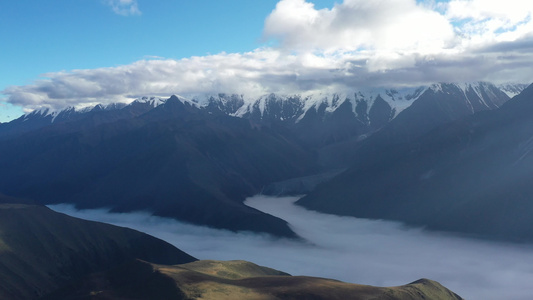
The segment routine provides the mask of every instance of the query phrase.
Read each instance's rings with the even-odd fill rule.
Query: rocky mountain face
[[[478,112],[496,109],[509,100],[514,93],[487,83],[480,82],[475,84],[457,84],[443,83],[435,84],[421,92],[411,105],[405,108],[387,122],[383,119],[379,122],[376,117],[374,123],[380,125],[372,129],[367,130],[363,135],[347,137],[338,142],[319,148],[319,164],[342,169],[349,166],[365,151],[372,153],[385,148],[394,148],[401,144],[414,139],[441,125],[457,120]],[[383,101],[375,101],[372,107],[384,107]],[[522,90],[523,85],[517,85],[513,91]],[[366,146],[360,149],[365,143],[373,146]],[[381,108],[386,113],[387,109]],[[361,142],[367,139],[371,141]],[[382,112],[382,116],[387,114]]]
[[[530,183],[533,173],[532,139],[533,135],[533,86],[529,86],[519,95],[504,104],[497,110],[485,111],[445,124],[427,132],[397,142],[394,147],[384,147],[386,138],[377,134],[368,139],[357,153],[357,159],[352,167],[299,201],[302,206],[325,212],[368,218],[392,219],[440,230],[446,230],[499,239],[526,241],[533,240],[532,204],[533,190]],[[384,132],[392,130],[384,127]]]

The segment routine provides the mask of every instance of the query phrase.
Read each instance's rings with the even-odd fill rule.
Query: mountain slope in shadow
[[[118,212],[145,210],[160,216],[177,218],[182,221],[219,228],[265,232],[281,236],[295,236],[284,221],[245,206],[242,202],[248,196],[256,194],[267,183],[304,175],[316,169],[312,153],[301,146],[283,128],[255,126],[249,120],[218,114],[211,114],[188,103],[183,103],[176,97],[171,97],[165,103],[137,117],[87,127],[71,123],[58,123],[8,140],[0,141],[0,191],[14,196],[27,198],[43,204],[60,203],[73,203],[79,208],[109,207]]]
[[[136,259],[141,259],[155,263],[172,264],[190,262],[196,260],[192,256],[161,240],[134,230],[101,223],[82,220],[58,213],[39,205],[13,203],[12,198],[0,197],[0,299],[34,299],[51,292],[74,280],[82,278],[93,272],[102,271]]]
[[[350,215],[358,217],[396,220],[440,230],[447,230],[491,238],[518,241],[533,241],[533,189],[530,183],[533,176],[532,140],[533,136],[533,86],[529,86],[523,92],[506,103],[499,109],[480,113],[439,127],[420,137],[388,148],[374,145],[383,141],[369,139],[353,167],[329,182],[320,186],[312,193],[300,200],[298,204],[314,210],[343,215]]]

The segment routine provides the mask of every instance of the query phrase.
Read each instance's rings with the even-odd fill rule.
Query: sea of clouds
[[[307,210],[294,204],[298,197],[271,197],[259,195],[247,199],[246,205],[286,220],[294,231],[306,241],[300,241],[276,238],[268,235],[245,232],[238,233],[188,224],[171,219],[156,217],[144,212],[122,213],[110,213],[108,209],[77,210],[71,205],[49,205],[53,210],[84,219],[99,221],[136,229],[167,241],[199,259],[232,260],[245,260],[284,271],[294,275],[304,275],[331,278],[349,282],[379,286],[393,286],[406,284],[421,278],[434,279],[467,299],[531,299],[533,295],[533,246],[477,240],[443,233],[430,232],[419,228],[409,228],[395,222],[362,219],[324,214]]]

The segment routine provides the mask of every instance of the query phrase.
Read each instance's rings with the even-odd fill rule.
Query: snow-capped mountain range
[[[428,86],[405,88],[359,89],[346,93],[327,93],[323,92],[289,95],[269,94],[254,98],[236,94],[196,95],[175,96],[177,100],[187,106],[213,114],[221,114],[247,119],[257,124],[267,125],[277,123],[290,127],[303,141],[311,145],[320,146],[337,142],[353,136],[364,136],[384,126],[410,108],[411,112],[406,114],[405,118],[413,118],[425,114],[428,105],[445,113],[448,121],[483,110],[489,110],[497,108],[524,89],[526,84],[508,84],[498,86],[485,82],[473,83],[438,83]],[[138,116],[166,104],[168,99],[157,97],[142,97],[128,104],[116,103],[105,105],[101,104],[80,109],[70,107],[60,110],[45,108],[38,109],[8,123],[0,124],[0,137],[9,135],[13,132],[20,133],[56,123],[61,123],[90,117],[93,124],[103,123]],[[422,102],[421,107],[427,107],[419,109],[411,108],[416,102]]]
[[[254,99],[248,98],[244,95],[230,94],[179,96],[180,101],[201,108],[217,109],[230,115],[243,118],[276,119],[282,121],[291,120],[298,123],[310,109],[318,110],[323,109],[326,114],[335,112],[343,103],[350,102],[354,116],[362,118],[364,114],[369,113],[377,99],[383,100],[393,112],[392,118],[396,117],[399,113],[408,107],[426,91],[442,92],[445,85],[452,86],[458,89],[465,94],[466,105],[472,107],[474,102],[481,102],[488,110],[499,106],[502,102],[496,92],[502,92],[510,98],[520,93],[527,86],[523,84],[508,84],[497,86],[484,82],[476,82],[474,83],[459,83],[449,84],[439,83],[429,86],[395,89],[361,89],[355,90],[351,93],[314,93],[290,95],[267,94]],[[154,108],[165,103],[167,99],[156,97],[142,97],[129,104],[119,103],[114,103],[106,105],[100,104],[79,109],[72,107],[56,110],[45,107],[33,111],[22,116],[22,121],[37,117],[49,119],[52,123],[63,118],[67,118],[74,114],[83,114],[93,111],[122,109],[127,106],[142,104]]]
[[[524,89],[524,85],[497,86],[484,82],[458,84],[442,83],[411,89],[358,90],[347,93],[313,93],[297,95],[267,95],[253,99],[240,95],[227,94],[142,98],[128,104],[99,105],[81,110],[72,108],[56,111],[40,109],[0,126],[0,189],[6,194],[38,200],[42,203],[63,202],[75,203],[81,207],[112,207],[120,211],[146,209],[162,216],[171,216],[183,221],[233,230],[251,230],[285,236],[293,235],[287,224],[271,216],[260,214],[241,203],[245,197],[256,194],[269,184],[346,168],[361,162],[363,171],[377,172],[385,162],[396,162],[399,154],[411,155],[410,146],[416,150],[422,138],[430,139],[447,124],[494,116],[517,103],[509,98]],[[377,180],[373,183],[378,194],[384,186],[397,186],[410,178],[417,182],[433,169],[426,167],[411,174],[386,176],[389,182]],[[519,150],[518,160],[530,150],[527,140]],[[437,153],[447,153],[441,142],[437,142]],[[358,179],[362,185],[369,184],[364,173]],[[528,105],[517,107],[515,111],[527,113]],[[488,112],[471,115],[482,110],[494,110]],[[452,131],[448,139],[456,141]],[[468,141],[468,136],[459,141]]]

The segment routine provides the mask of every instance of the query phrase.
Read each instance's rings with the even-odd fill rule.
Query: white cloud
[[[140,15],[141,11],[139,10],[138,5],[136,0],[104,0],[104,3],[110,6],[115,13],[121,15],[125,16]]]
[[[398,51],[403,52],[430,53],[439,52],[454,40],[454,32],[453,28],[446,18],[440,14],[417,4],[415,0],[390,0],[386,1],[346,0],[330,9],[316,10],[312,3],[302,0],[281,0],[265,22],[265,36],[279,38],[283,46],[293,49],[305,51],[311,50],[334,51],[355,51],[363,49],[381,52]]]
[[[497,0],[453,0],[446,4],[446,16],[451,22],[455,22],[458,31],[461,35],[465,44],[471,44],[472,46],[492,44],[500,42],[504,42],[515,41],[531,35],[533,31],[533,23],[531,18],[533,13],[533,2],[516,0],[501,1]]]
[[[498,0],[452,0],[447,5],[446,13],[449,18],[466,19],[470,18],[478,21],[490,19],[495,19],[503,21],[512,27],[513,23],[521,22],[531,15],[533,8],[533,3],[521,0],[508,0],[504,1]]]
[[[308,211],[291,203],[297,198],[277,198],[257,196],[246,201],[248,205],[286,220],[297,234],[305,238],[308,242],[301,242],[248,233],[237,233],[186,224],[173,220],[150,216],[146,213],[113,214],[103,210],[76,211],[71,206],[59,205],[50,206],[55,210],[79,217],[133,228],[159,237],[198,258],[225,260],[242,259],[288,272],[294,275],[305,275],[332,278],[348,282],[382,286],[389,286],[405,284],[420,278],[429,278],[438,281],[466,299],[530,299],[533,292],[533,267],[525,262],[533,261],[533,250],[531,246],[509,244],[467,239],[439,233],[427,232],[417,228],[405,228],[399,223],[342,217]]]
[[[6,101],[23,106],[28,110],[43,106],[62,108],[69,105],[80,106],[97,103],[127,102],[138,96],[168,96],[172,94],[237,93],[252,97],[266,93],[300,93],[324,89],[341,92],[372,86],[417,86],[436,82],[475,81],[484,80],[499,83],[510,81],[529,83],[533,77],[533,70],[527,67],[533,62],[533,3],[516,0],[503,1],[454,0],[447,2],[404,0],[344,0],[330,8],[318,9],[308,0],[281,0],[265,21],[264,38],[277,40],[278,47],[267,47],[241,53],[225,53],[174,60],[157,58],[139,61],[119,67],[51,73],[29,85],[8,87],[1,93],[7,96]],[[108,2],[114,6],[137,10],[137,3],[131,0]]]

